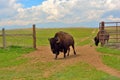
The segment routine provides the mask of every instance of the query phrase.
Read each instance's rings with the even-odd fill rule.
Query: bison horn
[[[60,38],[57,37],[57,39],[56,43],[60,43]]]

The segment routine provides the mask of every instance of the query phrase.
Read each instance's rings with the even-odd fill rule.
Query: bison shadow
[[[75,55],[72,55],[66,56],[66,58],[61,57],[54,60],[67,60],[79,57],[81,55],[79,54]]]

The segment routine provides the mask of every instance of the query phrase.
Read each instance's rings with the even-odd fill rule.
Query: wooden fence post
[[[103,20],[100,24],[101,24],[99,27],[99,32],[100,32],[99,37],[100,43],[101,41],[101,46],[104,46],[105,42],[105,30],[104,29],[105,25]]]
[[[119,40],[118,41],[119,38],[119,34],[118,23],[116,23],[116,41],[118,44]]]
[[[34,23],[33,26],[33,46],[36,50],[36,28]]]
[[[2,31],[3,43],[3,48],[6,48],[6,40],[5,29],[3,27]]]
[[[101,30],[104,30],[105,25],[103,20],[101,23]]]

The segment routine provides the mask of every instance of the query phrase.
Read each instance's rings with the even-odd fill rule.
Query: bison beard
[[[74,46],[74,40],[72,36],[67,33],[60,31],[61,32],[57,32],[54,37],[49,39],[51,50],[53,53],[53,54],[57,55],[55,57],[56,60],[57,58],[57,57],[61,51],[62,52],[64,53],[64,59],[66,56],[67,51],[68,52],[67,56],[69,56],[70,48],[70,46],[72,46],[75,56],[76,54]]]

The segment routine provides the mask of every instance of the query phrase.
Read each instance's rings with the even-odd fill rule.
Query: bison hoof
[[[56,60],[57,58],[58,57],[53,58]]]
[[[74,55],[76,55],[76,51],[74,51]]]

